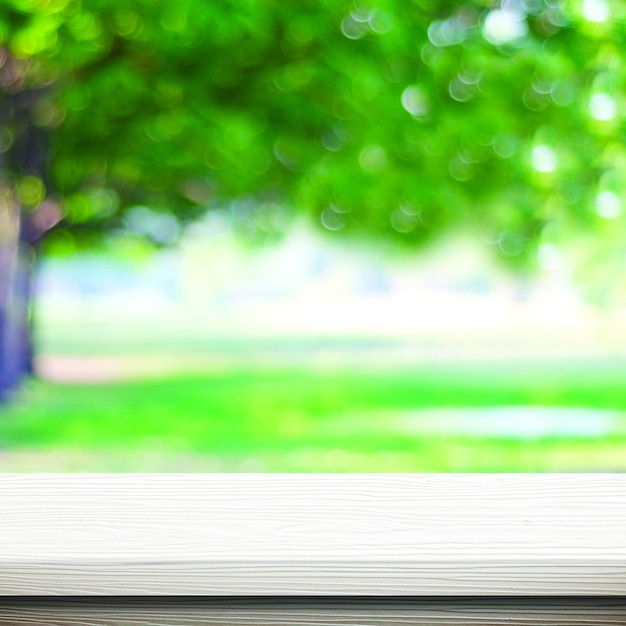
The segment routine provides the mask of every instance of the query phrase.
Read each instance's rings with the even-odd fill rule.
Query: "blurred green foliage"
[[[214,2],[193,0],[5,0],[0,6],[2,81],[5,94],[34,89],[39,93],[32,122],[51,131],[48,193],[61,198],[64,216],[57,229],[77,236],[130,230],[157,243],[171,243],[179,231],[177,224],[225,204],[254,236],[281,231],[286,214],[307,213],[328,230],[373,234],[416,245],[451,226],[472,227],[505,258],[524,265],[539,241],[556,242],[574,232],[592,232],[609,245],[623,241],[626,158],[623,117],[626,70],[626,5],[619,0],[470,0],[452,3],[442,0],[303,0],[296,2],[237,0]],[[40,191],[34,180],[19,181],[26,204],[35,202]],[[1,130],[1,149],[6,150],[16,132],[8,126]]]

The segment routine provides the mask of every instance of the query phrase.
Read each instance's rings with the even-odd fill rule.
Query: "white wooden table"
[[[468,624],[541,623],[560,624],[626,624],[626,475],[606,474],[419,475],[313,474],[62,475],[0,475],[0,597],[0,624],[255,624],[380,624]],[[126,599],[120,596],[150,596],[152,600]]]

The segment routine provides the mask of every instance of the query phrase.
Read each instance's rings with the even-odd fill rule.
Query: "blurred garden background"
[[[0,471],[104,471],[467,472],[623,471],[626,467],[625,132],[626,4],[608,0],[479,0],[451,3],[434,0],[206,2],[183,0],[6,0],[0,7]]]

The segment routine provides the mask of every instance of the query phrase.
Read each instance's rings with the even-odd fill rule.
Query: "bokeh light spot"
[[[457,45],[465,41],[468,36],[470,29],[474,26],[471,13],[462,11],[457,15],[453,16],[445,20],[435,20],[429,26],[427,33],[431,43],[440,48],[448,46]]]
[[[449,92],[451,97],[455,100],[461,102],[466,102],[472,99],[476,93],[476,89],[474,84],[464,81],[459,75],[449,83]]]
[[[35,206],[41,202],[45,195],[45,188],[43,182],[38,177],[29,175],[23,177],[19,182],[17,186],[17,194],[20,201],[25,205],[31,207]]]
[[[612,97],[605,93],[596,93],[591,96],[589,106],[590,114],[596,119],[600,121],[608,121],[614,118],[616,114],[616,108],[615,103]]]
[[[538,145],[533,148],[531,155],[531,162],[534,169],[540,172],[547,173],[553,172],[557,166],[557,159],[556,154],[553,149],[545,145]]]
[[[393,17],[387,12],[380,10],[375,10],[371,12],[368,21],[370,30],[377,34],[385,34],[389,32],[393,29],[394,25]]]
[[[606,21],[610,16],[610,12],[608,4],[605,0],[584,0],[582,4],[582,11],[584,18],[593,23],[598,23]]]
[[[596,212],[602,217],[606,219],[617,219],[622,213],[621,201],[617,194],[611,191],[604,191],[599,193],[596,199]]]
[[[0,154],[5,152],[9,150],[13,142],[13,135],[9,129],[4,127],[0,126]]]
[[[322,224],[327,230],[338,231],[346,227],[347,223],[347,219],[346,215],[337,211],[331,206],[324,210],[321,215],[321,220]]]
[[[553,84],[550,93],[551,100],[558,106],[567,106],[573,103],[576,93],[574,86],[569,83],[562,81]]]
[[[514,42],[524,37],[527,33],[528,28],[526,23],[524,14],[513,8],[490,10],[485,20],[482,31],[484,37],[490,44],[499,45]]]
[[[494,153],[501,158],[509,158],[513,156],[517,149],[517,142],[514,136],[502,134],[503,135],[498,135],[493,139],[492,146]]]
[[[401,102],[404,109],[416,118],[422,117],[428,114],[430,108],[428,100],[423,90],[418,85],[410,85],[403,90],[401,97]]]
[[[351,15],[344,17],[341,23],[341,28],[342,32],[347,38],[355,40],[360,39],[368,33],[369,28],[367,22],[360,21],[356,19]]]
[[[387,164],[387,155],[385,149],[378,145],[369,145],[362,149],[359,155],[359,164],[364,171],[370,173],[375,173],[385,168]]]
[[[419,223],[418,215],[412,214],[408,214],[401,208],[397,208],[391,215],[390,221],[394,230],[401,233],[409,233],[415,230]]]
[[[475,174],[474,165],[465,161],[459,154],[449,162],[449,171],[451,176],[456,180],[462,182],[470,180]]]

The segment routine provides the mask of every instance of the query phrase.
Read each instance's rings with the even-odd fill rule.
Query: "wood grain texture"
[[[23,626],[287,626],[466,626],[473,624],[480,626],[605,626],[623,626],[626,622],[626,599],[528,599],[521,601],[489,599],[383,599],[338,600],[324,599],[210,599],[182,598],[170,603],[159,597],[150,601],[124,598],[100,600],[63,599],[54,601],[39,599],[0,601],[0,625]]]
[[[72,595],[332,596],[359,595],[394,596],[577,595],[626,596],[626,475],[606,474],[574,475],[418,475],[193,474],[161,475],[59,475],[0,475],[0,595]]]

